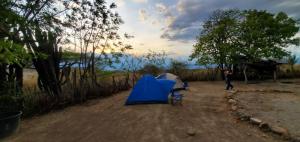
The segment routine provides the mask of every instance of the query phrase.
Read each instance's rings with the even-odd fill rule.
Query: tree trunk
[[[247,72],[246,73],[247,69],[247,65],[244,65],[243,68],[244,80],[246,84],[248,83]]]
[[[7,81],[6,66],[5,64],[0,64],[0,89],[4,89],[5,83]]]
[[[222,80],[225,80],[224,68],[223,64],[221,65],[219,65],[219,69],[221,73]]]
[[[58,78],[59,76],[60,75],[56,75],[55,72],[54,65],[49,62],[51,62],[50,59],[42,60],[44,59],[33,60],[36,69],[38,73],[39,77],[39,81],[41,84],[40,89],[45,90],[49,93],[58,97],[61,93],[61,89]]]
[[[276,81],[277,79],[277,65],[273,71],[273,81]]]
[[[22,92],[23,84],[23,68],[18,65],[16,65],[15,70],[16,79],[17,87],[17,91]]]

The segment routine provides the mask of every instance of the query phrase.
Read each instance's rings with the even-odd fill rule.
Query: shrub
[[[30,89],[24,89],[22,96],[22,105],[23,117],[31,117],[37,115],[43,114],[53,110],[60,109],[64,108],[71,105],[78,104],[82,103],[88,100],[102,97],[106,97],[124,90],[128,90],[130,87],[129,83],[130,83],[129,79],[123,73],[118,75],[114,75],[102,77],[97,84],[92,82],[91,80],[87,80],[79,82],[79,80],[73,83],[67,83],[63,86],[63,90],[62,95],[58,98],[54,96],[47,95],[47,93],[43,92],[36,88]],[[2,101],[0,97],[0,106],[6,106],[10,102],[15,104],[16,100],[9,98],[2,99]],[[1,102],[6,102],[6,104],[1,105]],[[2,108],[5,109],[7,108]]]
[[[187,64],[184,62],[173,60],[172,59],[170,66],[169,72],[170,72],[180,77],[184,75],[182,74],[185,74],[187,68]]]
[[[19,96],[5,95],[1,95],[0,98],[0,112],[13,112],[22,110],[23,106],[23,98]]]
[[[153,64],[149,64],[145,65],[141,71],[142,74],[151,74],[156,76],[157,75],[162,72],[162,69],[161,69],[155,65]]]

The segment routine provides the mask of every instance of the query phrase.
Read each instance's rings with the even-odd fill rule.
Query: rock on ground
[[[233,104],[237,104],[237,101],[233,99],[229,99],[228,102],[228,103]]]
[[[254,124],[258,125],[262,123],[262,120],[261,120],[257,118],[252,117],[251,119],[250,117],[250,121],[253,125]]]
[[[195,136],[196,134],[196,130],[192,128],[189,128],[187,132],[188,135],[191,136]]]
[[[289,133],[287,129],[277,126],[271,126],[271,130],[272,132],[280,135],[287,136],[289,135]]]

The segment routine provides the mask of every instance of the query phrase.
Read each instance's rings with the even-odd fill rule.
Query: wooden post
[[[244,80],[246,84],[248,83],[247,72],[246,73],[247,67],[246,63],[245,65],[244,63],[243,68]]]
[[[273,71],[273,80],[274,82],[277,81],[277,65],[275,65],[275,67]]]

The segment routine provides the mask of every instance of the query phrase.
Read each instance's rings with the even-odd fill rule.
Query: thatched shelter
[[[258,72],[257,76],[259,76],[263,74],[273,74],[273,80],[276,81],[277,79],[277,73],[279,66],[280,65],[285,63],[284,61],[272,59],[262,59],[254,61],[249,61],[246,56],[241,56],[238,61],[240,62],[237,64],[236,65],[238,66],[239,70],[243,72],[245,82],[248,83],[247,70],[250,69],[254,70]]]

